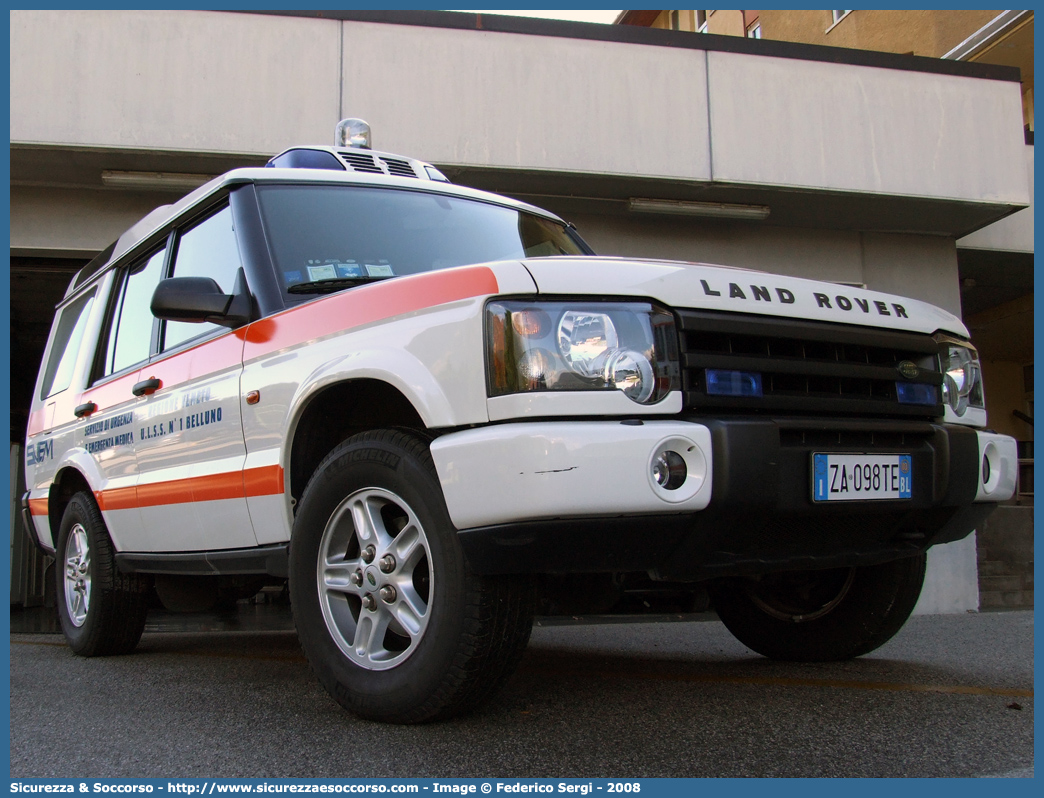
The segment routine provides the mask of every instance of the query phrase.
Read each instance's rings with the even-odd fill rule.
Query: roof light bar
[[[372,149],[371,133],[370,126],[364,120],[356,118],[347,118],[339,122],[336,127],[335,138],[335,146],[365,149]]]

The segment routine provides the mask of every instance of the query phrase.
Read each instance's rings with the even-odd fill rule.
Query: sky
[[[552,19],[565,20],[611,24],[620,12],[619,10],[506,10],[499,9],[495,10],[469,10],[469,13],[495,14],[504,15],[536,17]]]

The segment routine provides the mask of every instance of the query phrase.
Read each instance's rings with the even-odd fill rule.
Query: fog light
[[[686,481],[687,471],[684,459],[676,452],[668,450],[660,453],[654,460],[652,466],[652,475],[655,483],[666,490],[676,490]]]
[[[991,471],[991,466],[989,456],[984,454],[982,464],[982,481],[983,485],[988,485],[990,481]]]
[[[762,398],[762,375],[758,373],[715,369],[706,369],[706,391],[707,395],[750,397]]]
[[[937,389],[932,385],[921,383],[896,382],[896,389],[897,399],[900,404],[933,405],[938,402],[938,398]]]

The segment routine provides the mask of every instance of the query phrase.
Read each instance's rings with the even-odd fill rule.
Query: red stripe
[[[162,381],[161,393],[197,378],[239,365],[242,361],[242,348],[247,328],[241,328],[144,366],[141,371],[128,374],[110,382],[90,388],[82,394],[81,403],[92,401],[99,406],[94,415],[112,407],[134,400],[133,387],[140,380],[158,378]]]
[[[242,363],[243,339],[246,335],[246,328],[240,328],[165,359],[143,366],[139,380],[157,378],[161,380],[163,386],[155,393],[158,395],[187,382],[237,366]]]
[[[48,499],[44,498],[40,498],[34,499],[30,498],[28,502],[30,514],[34,516],[46,516],[48,513]]]
[[[104,510],[114,510],[241,498],[282,494],[284,489],[284,473],[282,467],[277,465],[211,475],[102,491],[95,494],[100,508]]]
[[[396,316],[459,300],[496,293],[500,290],[493,271],[484,265],[413,275],[364,286],[333,295],[325,299],[280,313],[251,324],[248,329],[244,354],[245,361],[310,340],[352,329]]]
[[[498,293],[499,287],[493,271],[486,266],[473,266],[406,276],[384,282],[359,287],[273,315],[174,355],[145,365],[141,371],[85,391],[79,403],[95,402],[99,409],[95,414],[134,398],[130,390],[137,381],[156,377],[161,380],[163,392],[202,376],[233,367],[248,360],[311,340],[404,314],[459,300]],[[42,414],[37,422],[42,429]],[[30,422],[37,420],[34,412]]]
[[[132,388],[139,381],[138,372],[135,371],[104,384],[89,388],[81,396],[79,403],[94,402],[99,408],[91,415],[95,415],[110,408],[136,399],[132,392]],[[91,419],[84,419],[84,423],[89,423]]]

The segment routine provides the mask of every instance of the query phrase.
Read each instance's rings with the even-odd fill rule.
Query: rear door
[[[67,453],[75,447],[79,422],[77,417],[78,399],[93,346],[91,339],[97,313],[99,289],[95,287],[60,308],[57,314],[35,389],[31,414],[28,423],[25,454],[26,484],[29,490],[29,507],[36,537],[48,547],[54,547],[48,515],[50,489],[58,467]],[[17,358],[19,353],[12,351],[12,358]]]
[[[93,460],[101,479],[95,487],[95,495],[117,550],[135,549],[141,543],[142,526],[136,491],[138,477],[135,452],[140,436],[142,401],[134,392],[140,368],[149,360],[152,344],[154,323],[149,307],[151,296],[163,272],[167,251],[167,245],[162,242],[124,267],[116,270],[90,382],[81,399],[89,413],[82,418],[78,430],[78,443]]]

